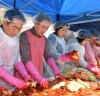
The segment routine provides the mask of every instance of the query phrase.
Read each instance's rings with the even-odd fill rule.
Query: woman
[[[68,41],[67,49],[68,51],[75,50],[79,51],[80,53],[80,55],[79,62],[78,62],[80,67],[81,67],[85,68],[89,70],[93,73],[95,74],[99,74],[99,69],[96,67],[91,65],[90,63],[86,62],[85,58],[84,60],[85,51],[85,47],[84,47],[90,40],[91,42],[91,40],[93,36],[93,34],[89,31],[85,29],[81,29],[77,31],[78,35],[77,33],[77,37],[73,38]]]
[[[45,33],[52,23],[52,19],[47,15],[42,13],[38,14],[34,17],[34,24],[33,28],[29,29],[30,30],[27,30],[20,35],[20,46],[21,56],[23,63],[24,63],[27,70],[33,79],[41,85],[41,87],[46,88],[50,87],[49,86],[48,80],[43,76],[43,58],[44,56],[47,63],[51,68],[53,71],[55,76],[61,76],[59,77],[63,78],[56,65],[54,59],[49,56],[49,53],[47,49],[48,49],[46,45],[46,39],[44,35],[43,34]]]
[[[48,47],[49,45],[50,56],[54,58],[57,63],[57,65],[59,69],[61,72],[69,68],[73,68],[75,65],[76,64],[67,63],[71,61],[74,62],[76,62],[79,58],[79,53],[78,52],[74,50],[75,51],[72,50],[71,52],[67,53],[66,42],[64,38],[69,27],[67,23],[63,21],[58,21],[54,26],[55,33],[54,31],[54,33],[49,35],[47,39]]]
[[[88,42],[85,46],[85,57],[86,61],[92,65],[93,66],[98,66],[98,63],[100,62],[98,62],[100,58],[99,56],[100,54],[100,33],[97,31],[99,30],[93,29],[88,30],[93,34],[93,36],[90,42]]]

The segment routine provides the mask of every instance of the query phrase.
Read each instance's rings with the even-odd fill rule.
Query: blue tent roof
[[[71,25],[70,30],[75,31],[77,31],[79,29],[89,29],[93,28],[98,30],[100,34],[100,21],[95,21],[93,22],[89,22],[85,23],[75,24]]]
[[[82,22],[88,22],[86,21],[90,22],[91,20],[98,21],[100,18],[100,0],[0,0],[0,6],[5,6],[9,8],[14,8],[19,10],[32,16],[33,16],[38,13],[42,12],[47,14],[51,16],[54,21],[54,22],[58,20],[64,20],[71,24],[78,23],[81,21]]]

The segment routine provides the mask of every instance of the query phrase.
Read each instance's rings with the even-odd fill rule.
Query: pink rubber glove
[[[97,64],[90,64],[92,65],[90,66],[97,67]]]
[[[12,85],[13,85],[19,89],[22,89],[28,87],[28,85],[21,80],[17,78],[16,78],[8,73],[4,68],[5,67],[0,67],[0,77],[4,79],[6,81]]]
[[[0,87],[0,92],[2,90],[3,91],[6,89],[4,87]]]
[[[60,60],[64,62],[69,61],[77,62],[79,60],[80,54],[78,51],[73,50],[72,52],[66,53],[65,54],[60,56]]]
[[[48,83],[47,79],[43,78],[45,79],[42,79],[41,83],[40,81],[40,86],[44,88],[48,88],[49,87],[49,83]]]
[[[49,58],[47,61],[47,64],[50,66],[54,73],[55,78],[55,80],[57,76],[61,76],[60,77],[63,81],[65,79],[60,72],[57,66],[56,67],[56,63],[54,59],[53,58]]]
[[[48,88],[49,85],[47,80],[43,77],[42,77],[38,71],[37,70],[33,63],[30,61],[25,64],[27,71],[31,74],[32,78],[33,78],[42,86],[40,87],[47,88]]]
[[[31,77],[26,70],[25,65],[21,62],[19,62],[15,64],[15,67],[16,69],[19,73],[25,80],[26,82],[31,81],[33,81]]]
[[[100,72],[98,68],[96,67],[92,67],[89,63],[86,68],[87,69],[96,74],[98,74]]]

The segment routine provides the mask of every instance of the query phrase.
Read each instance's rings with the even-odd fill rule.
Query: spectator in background
[[[55,23],[54,28],[55,32],[54,32],[48,36],[47,40],[48,48],[49,46],[50,55],[53,59],[54,58],[57,63],[57,65],[58,67],[61,72],[69,68],[73,68],[75,65],[76,64],[71,65],[73,64],[67,63],[71,61],[76,62],[79,57],[79,53],[78,52],[74,50],[75,51],[72,50],[71,52],[67,53],[66,44],[66,42],[64,38],[67,33],[68,28],[69,28],[68,24],[64,21],[59,21]],[[49,71],[51,70],[47,70]],[[51,72],[47,72],[49,73]]]
[[[50,57],[48,49],[46,45],[46,39],[43,34],[44,34],[51,25],[52,24],[52,20],[48,15],[41,13],[39,14],[37,14],[34,18],[34,24],[33,28],[32,28],[28,30],[27,30],[20,35],[20,48],[21,56],[23,63],[24,63],[27,70],[34,80],[38,82],[43,88],[48,88],[49,84],[47,79],[43,77],[43,57],[44,57],[47,63],[51,68],[53,71],[56,77],[57,76],[61,76],[59,77],[63,78],[56,65],[54,59]]]
[[[25,22],[25,18],[23,14],[19,11],[14,9],[10,9],[12,10],[7,10],[4,15],[3,25],[0,26],[0,87],[6,88],[9,89],[13,89],[13,85],[14,86],[20,89],[28,87],[28,86],[24,81],[14,77],[14,66],[16,69],[24,79],[26,82],[30,80],[31,80],[31,76],[29,75],[28,74],[25,68],[25,67],[21,61],[20,57],[19,48],[19,38],[17,34],[19,33],[22,27]]]

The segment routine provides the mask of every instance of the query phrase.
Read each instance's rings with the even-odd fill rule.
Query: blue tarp
[[[86,21],[90,22],[92,20],[96,21],[100,20],[100,0],[0,0],[0,6],[1,6],[5,7],[4,6],[8,8],[14,8],[26,13],[30,15],[31,16],[33,16],[38,13],[42,12],[47,14],[51,16],[54,21],[54,22],[58,20],[64,20],[71,24],[73,24],[81,22],[88,22]]]
[[[100,21],[93,21],[95,22],[91,22],[83,23],[75,24],[71,25],[70,30],[75,31],[77,31],[79,29],[89,29],[94,28],[98,30],[100,34]]]

